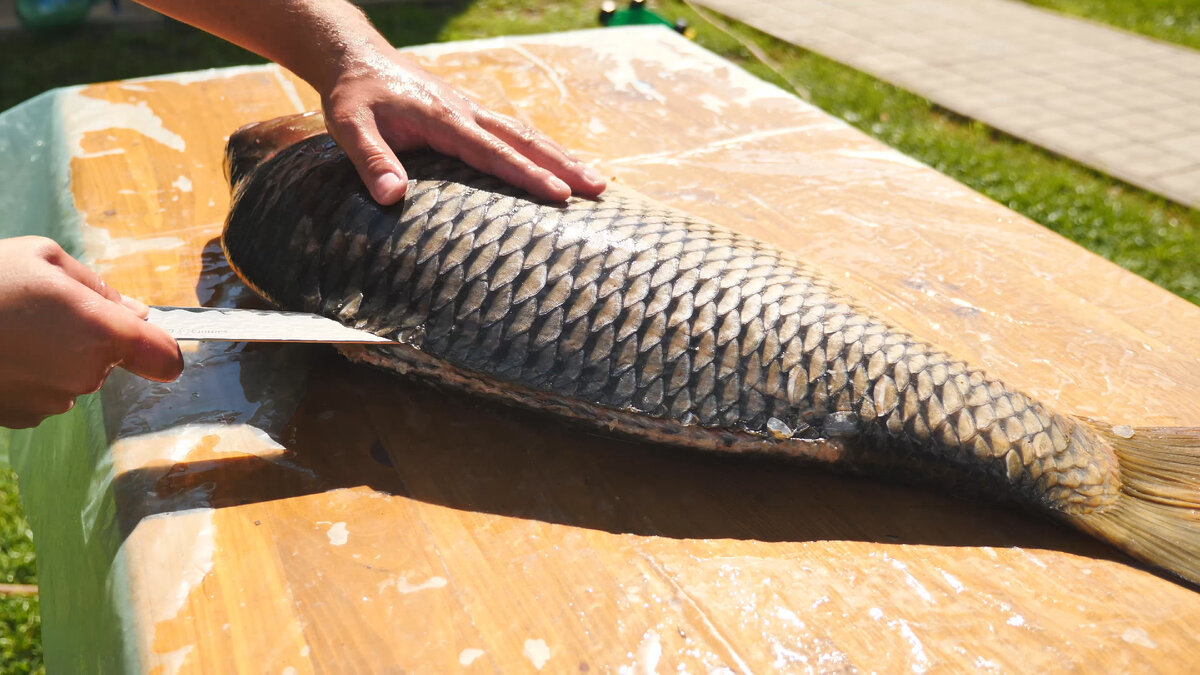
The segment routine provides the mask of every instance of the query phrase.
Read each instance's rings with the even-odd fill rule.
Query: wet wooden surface
[[[131,650],[141,668],[158,672],[481,671],[913,671],[1173,671],[1200,658],[1200,596],[1061,526],[1005,509],[956,501],[928,491],[847,478],[766,461],[732,459],[616,441],[347,363],[326,347],[189,345],[187,373],[172,386],[115,377],[103,392],[123,533],[121,579],[132,618]],[[1062,410],[1129,425],[1200,425],[1200,400],[1183,394],[1200,382],[1200,311],[761,82],[665,30],[612,30],[417,49],[427,65],[493,107],[544,129],[619,181],[660,200],[794,250],[879,314]],[[314,93],[282,71],[267,67],[90,86],[63,96],[62,113],[71,142],[71,190],[83,217],[86,256],[116,287],[151,304],[251,304],[214,247],[229,200],[220,162],[225,137],[241,124],[316,106]]]

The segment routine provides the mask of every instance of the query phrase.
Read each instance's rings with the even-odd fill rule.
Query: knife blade
[[[351,343],[387,343],[393,340],[343,325],[334,320],[314,314],[265,310],[223,308],[151,306],[148,321],[160,327],[177,340],[206,341]]]

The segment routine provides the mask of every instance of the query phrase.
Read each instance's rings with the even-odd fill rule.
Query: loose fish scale
[[[1115,492],[1115,467],[1089,456],[1089,439],[1072,423],[1026,397],[840,301],[829,285],[782,251],[613,187],[600,202],[573,200],[563,208],[532,203],[498,181],[438,155],[418,153],[401,158],[412,176],[404,209],[380,209],[363,190],[351,166],[327,137],[316,137],[284,151],[255,174],[239,194],[274,194],[258,201],[237,199],[225,239],[232,263],[267,296],[285,308],[321,312],[376,333],[393,336],[451,364],[536,391],[689,425],[738,430],[770,441],[855,436],[894,454],[915,454],[1019,490],[1030,501],[1072,511],[1105,505]],[[286,250],[283,260],[253,262],[252,251]],[[294,230],[257,224],[279,219],[296,223]]]

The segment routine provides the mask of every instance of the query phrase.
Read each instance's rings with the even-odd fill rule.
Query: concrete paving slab
[[[1192,206],[1200,208],[1200,52],[1007,0],[699,0],[702,4],[779,37],[897,84],[946,107],[1136,185]]]

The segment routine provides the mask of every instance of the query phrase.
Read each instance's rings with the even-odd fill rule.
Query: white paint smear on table
[[[114,129],[129,129],[179,152],[183,152],[186,147],[184,139],[164,126],[163,121],[144,101],[136,104],[114,102],[83,95],[79,88],[64,91],[60,103],[71,156],[76,157],[85,155],[83,144],[85,134]]]
[[[1121,636],[1122,640],[1127,643],[1134,644],[1153,649],[1157,648],[1157,644],[1143,628],[1132,627],[1126,629]]]
[[[176,675],[180,670],[188,654],[194,650],[194,645],[187,645],[174,651],[163,654],[153,654],[149,666],[149,670],[158,672],[164,675]]]
[[[807,656],[793,650],[789,649],[774,641],[773,647],[775,658],[771,666],[778,671],[782,673],[787,666],[794,663],[807,664],[808,660]]]
[[[184,461],[207,436],[217,434],[227,428],[217,425],[195,425],[149,433],[121,439],[115,443],[112,450],[121,472],[128,472],[158,463],[167,463],[172,464]]]
[[[523,655],[527,657],[537,670],[541,670],[549,660],[550,652],[546,642],[542,639],[527,639],[524,644]]]
[[[906,620],[898,619],[900,631],[904,638],[909,642],[914,662],[911,667],[912,672],[920,674],[924,673],[928,670],[930,663],[922,644],[917,636]]]
[[[345,521],[340,521],[332,524],[327,532],[327,536],[332,546],[342,546],[348,541],[348,532]]]
[[[571,31],[540,36],[536,41],[526,38],[515,38],[526,44],[555,44],[588,50],[604,63],[604,76],[617,90],[637,93],[661,100],[661,95],[639,76],[634,64],[641,61],[647,74],[662,78],[664,70],[679,72],[696,70],[706,74],[719,76],[735,87],[724,93],[726,104],[748,104],[770,98],[779,98],[794,102],[795,97],[776,86],[736,69],[728,61],[661,27],[629,27],[608,33],[593,29],[594,40],[580,40],[581,36],[590,31]],[[646,39],[645,33],[652,35],[654,39]]]
[[[448,583],[445,578],[438,576],[433,576],[419,584],[413,584],[409,582],[406,575],[400,575],[391,577],[380,584],[378,590],[381,593],[387,589],[393,587],[401,593],[407,594],[429,589],[444,588]]]
[[[906,584],[911,588],[927,603],[936,604],[932,595],[918,579],[908,572],[907,564],[885,554],[885,559],[897,570],[903,574]]]
[[[137,535],[156,544],[141,548],[144,573],[157,575],[159,583],[141,585],[142,588],[164,589],[143,600],[150,610],[146,613],[154,624],[175,618],[191,591],[212,570],[215,544],[214,508],[201,508],[181,512],[154,514],[142,520],[137,527]]]
[[[123,148],[115,148],[112,149],[76,155],[77,158],[83,159],[87,159],[106,156],[125,154],[126,150]]]
[[[152,669],[162,668],[159,672],[173,673],[178,671],[191,649],[190,645],[164,653],[156,653],[156,627],[163,622],[175,619],[193,591],[213,569],[215,546],[214,510],[209,507],[179,511],[156,513],[142,519],[122,546],[113,570],[117,575],[121,569],[128,570],[130,606],[140,608],[134,617],[138,650]]]
[[[287,449],[262,429],[249,424],[229,425],[215,424],[189,425],[188,429],[210,429],[209,433],[216,433],[220,439],[212,449],[214,453],[252,456],[300,473],[315,479],[318,475],[311,469],[298,464],[290,459],[291,455]]]
[[[102,273],[108,266],[102,263],[122,257],[150,251],[163,251],[174,250],[185,246],[185,241],[177,237],[112,237],[108,229],[89,225],[84,221],[79,228],[86,260]]]
[[[798,615],[793,611],[787,608],[779,607],[776,611],[776,617],[782,620],[790,622],[802,628],[805,627],[805,623],[799,619]]]
[[[297,112],[306,112],[307,110],[293,81],[283,73],[279,67],[273,67],[272,73],[288,101],[295,107]]]
[[[188,85],[196,83],[209,83],[215,80],[232,78],[240,75],[266,71],[280,68],[274,64],[260,64],[218,68],[212,68],[161,75],[153,75],[121,81],[121,87],[125,89],[132,89],[131,84],[136,84],[146,91],[151,90],[145,84],[160,82],[165,82],[178,85]]]
[[[485,653],[483,650],[476,648],[467,648],[460,651],[459,660],[460,665],[467,666],[471,665],[476,660]]]
[[[160,462],[175,463],[182,462],[208,438],[216,441],[206,450],[211,453],[251,456],[315,477],[315,473],[288,460],[286,448],[261,429],[252,425],[237,424],[197,423],[121,439],[114,448],[114,453],[120,458],[120,471],[128,471]]]
[[[962,593],[965,589],[964,585],[953,575],[943,570],[941,573],[943,577],[955,592],[957,594]]]
[[[836,155],[852,158],[860,158],[875,161],[886,161],[916,168],[927,168],[924,164],[904,154],[889,148],[879,148],[877,149],[835,149],[830,152]]]
[[[727,61],[662,27],[623,27],[618,30],[608,29],[581,30],[533,36],[509,36],[417,46],[400,50],[431,60],[444,55],[458,56],[467,51],[482,51],[488,49],[508,49],[527,54],[530,48],[545,45],[587,50],[601,63],[603,75],[616,90],[637,94],[652,100],[664,100],[651,83],[641,78],[639,71],[644,72],[648,78],[669,77],[671,72],[696,71],[709,75],[718,75],[737,86],[726,93],[725,104],[749,104],[773,97],[795,103],[795,98],[780,88],[736,69]]]
[[[652,629],[646,632],[637,651],[637,659],[634,672],[638,675],[651,675],[656,673],[662,654],[662,647],[659,634]]]

